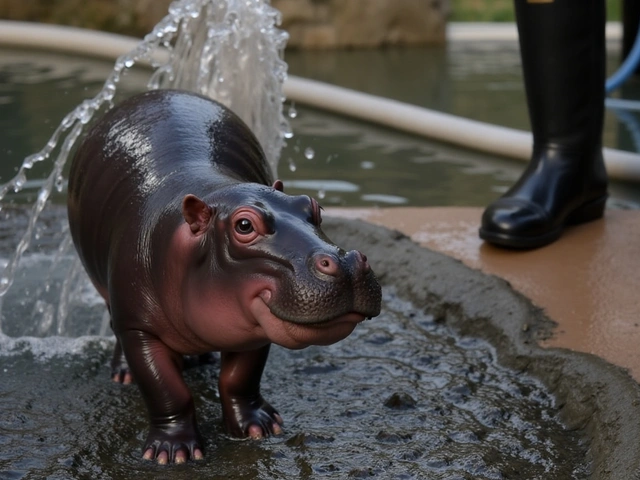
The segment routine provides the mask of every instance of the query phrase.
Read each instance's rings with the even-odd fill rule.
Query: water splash
[[[118,101],[119,87],[128,70],[139,66],[152,65],[148,83],[148,89],[177,88],[193,91],[218,100],[236,112],[249,125],[260,141],[275,175],[277,162],[286,138],[292,138],[291,129],[283,114],[283,86],[287,73],[287,65],[283,59],[284,49],[288,37],[287,33],[279,29],[280,13],[270,5],[270,0],[177,0],[170,5],[169,12],[133,50],[121,56],[116,62],[102,89],[96,96],[81,103],[64,118],[42,150],[27,157],[13,178],[0,187],[0,212],[10,210],[16,202],[15,197],[30,181],[30,173],[36,165],[52,161],[50,173],[41,184],[35,200],[29,209],[23,229],[10,228],[22,232],[16,236],[12,231],[16,243],[0,274],[0,305],[7,309],[6,294],[14,283],[24,254],[49,226],[41,227],[43,215],[51,206],[51,197],[66,187],[65,167],[77,141],[97,114],[102,114]],[[41,286],[41,290],[58,290],[58,298],[53,301],[35,297],[32,316],[38,317],[39,326],[28,325],[24,331],[17,331],[15,335],[24,335],[31,331],[39,336],[70,334],[66,324],[72,295],[80,291],[88,281],[79,265],[66,226],[57,224],[59,245]],[[67,273],[60,278],[62,269]],[[74,336],[87,333],[78,331]]]
[[[315,156],[315,152],[311,147],[307,147],[304,152],[304,155],[307,160],[312,160]]]
[[[293,119],[297,118],[298,114],[298,112],[295,106],[295,102],[291,102],[287,113],[289,118]]]

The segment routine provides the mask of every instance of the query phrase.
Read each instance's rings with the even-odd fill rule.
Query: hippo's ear
[[[278,179],[279,180],[275,180],[272,186],[275,189],[281,192],[283,192],[283,183],[282,181]]]
[[[194,195],[189,194],[184,197],[182,204],[182,213],[185,220],[189,225],[191,230],[196,236],[206,232],[211,222],[214,212],[213,208]]]

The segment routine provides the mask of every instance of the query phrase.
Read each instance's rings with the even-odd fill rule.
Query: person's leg
[[[605,57],[605,0],[515,0],[516,13],[526,94],[534,141],[532,158],[523,175],[509,191],[485,210],[479,234],[487,242],[511,248],[536,248],[555,241],[561,234],[564,226],[593,220],[602,217],[607,197],[607,176],[603,161],[601,143],[604,109]]]

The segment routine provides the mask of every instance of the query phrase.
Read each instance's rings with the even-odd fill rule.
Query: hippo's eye
[[[237,221],[235,225],[235,229],[239,234],[246,235],[252,233],[254,230],[253,226],[250,220],[249,220],[245,218],[241,218],[241,219]]]

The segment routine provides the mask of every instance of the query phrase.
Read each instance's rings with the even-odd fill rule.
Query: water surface
[[[76,352],[52,356],[53,347],[40,357],[23,341],[13,346],[13,354],[0,356],[0,479],[22,479],[215,478],[308,479],[317,478],[462,479],[583,479],[589,466],[583,464],[586,446],[558,422],[558,407],[539,382],[525,374],[499,367],[492,347],[482,341],[459,337],[433,317],[398,298],[392,289],[385,289],[382,315],[359,326],[351,336],[336,345],[292,351],[274,347],[263,378],[263,395],[280,411],[285,420],[285,434],[261,442],[232,440],[222,432],[216,386],[217,366],[198,367],[185,373],[193,393],[207,452],[205,461],[164,468],[140,459],[146,428],[145,411],[137,388],[111,383],[108,378],[111,339],[80,341]]]
[[[282,153],[278,173],[291,193],[313,194],[328,206],[484,206],[506,190],[517,178],[524,167],[523,163],[466,150],[297,105],[286,105],[294,132]],[[474,45],[471,50],[453,46],[448,49],[391,49],[375,51],[317,52],[287,52],[291,72],[444,111],[517,128],[528,128],[520,75],[518,51],[512,44]],[[83,100],[96,94],[112,66],[109,62],[52,53],[0,49],[0,183],[12,177],[24,157],[41,148],[63,116]],[[617,182],[611,186],[612,205],[637,208],[640,204],[640,187]],[[126,72],[120,87],[122,97],[144,90],[149,73],[134,69]],[[605,131],[605,144],[619,147],[626,131],[609,111]],[[16,196],[17,201],[33,198],[37,182]],[[34,176],[47,174],[45,166],[35,166]]]

